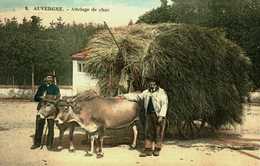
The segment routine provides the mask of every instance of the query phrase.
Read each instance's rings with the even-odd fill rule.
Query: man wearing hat
[[[166,122],[166,116],[168,105],[168,97],[164,89],[160,88],[157,80],[153,78],[147,78],[148,85],[148,89],[144,90],[141,94],[127,94],[123,95],[123,97],[131,101],[138,101],[142,100],[144,105],[145,115],[145,120],[144,124],[145,134],[144,150],[140,155],[140,157],[144,157],[153,155],[158,157],[162,147],[162,143],[164,135],[164,131]]]
[[[34,138],[34,143],[31,147],[31,149],[35,149],[41,146],[41,142],[45,123],[45,117],[41,117],[39,113],[41,110],[46,109],[55,109],[55,107],[52,102],[54,102],[60,98],[60,91],[58,87],[54,82],[55,76],[49,74],[46,78],[44,83],[39,87],[34,98],[35,100],[39,102],[38,106],[37,107],[36,126]],[[48,129],[47,144],[47,149],[50,150],[52,149],[54,136],[54,121],[55,115],[50,116],[46,117],[47,121]]]

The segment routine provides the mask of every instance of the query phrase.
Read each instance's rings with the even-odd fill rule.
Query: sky
[[[102,23],[105,21],[112,26],[120,26],[127,25],[130,20],[136,21],[139,16],[152,9],[160,6],[160,0],[0,0],[0,19],[16,17],[20,22],[24,17],[29,18],[33,15],[39,16],[43,19],[42,23],[47,26],[48,26],[51,21],[55,21],[58,17],[62,17],[64,21],[69,23],[73,22],[80,23],[90,23],[88,22],[97,23]],[[62,7],[63,11],[56,11],[36,10],[33,8],[38,7]],[[91,10],[86,12],[80,11],[72,11],[72,8],[80,8],[89,9]],[[98,9],[95,12],[91,11],[92,8]],[[26,6],[30,10],[24,10]],[[107,10],[99,10],[103,8]]]

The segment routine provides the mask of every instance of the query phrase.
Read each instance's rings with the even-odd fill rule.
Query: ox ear
[[[73,103],[77,100],[78,96],[73,96],[71,100],[72,104]]]
[[[66,101],[68,105],[73,107],[75,105],[76,99],[75,97],[71,97],[66,100]]]
[[[68,105],[66,101],[62,99],[58,100],[55,102],[56,109],[57,107],[58,109],[60,105],[61,106]]]
[[[57,100],[54,102],[55,106],[59,106],[59,104],[63,101],[65,100],[61,99],[58,99],[60,100]]]
[[[72,97],[64,96],[63,96],[61,100],[66,102],[69,103],[72,99]]]

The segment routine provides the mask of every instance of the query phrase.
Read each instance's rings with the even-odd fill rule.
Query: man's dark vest
[[[152,101],[152,97],[150,95],[147,109],[147,113],[150,113],[155,112],[154,106]]]
[[[46,91],[46,95],[52,95],[56,96],[60,94],[60,90],[59,90],[58,86],[57,86],[54,84],[49,84],[51,85],[47,86]]]
[[[39,102],[43,99],[40,98],[44,95],[44,93],[46,90],[47,89],[47,85],[44,83],[42,84],[41,84],[37,90],[36,95],[35,93],[34,99],[35,101]]]

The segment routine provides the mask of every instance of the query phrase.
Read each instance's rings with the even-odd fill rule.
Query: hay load
[[[218,128],[224,125],[229,124],[242,123],[242,100],[247,93],[248,89],[248,72],[250,65],[250,61],[244,55],[240,47],[225,38],[223,33],[211,29],[203,28],[197,26],[178,24],[167,24],[149,25],[141,24],[112,30],[120,47],[119,50],[110,35],[107,31],[103,31],[96,34],[89,44],[87,49],[91,55],[87,60],[87,71],[99,80],[101,91],[104,95],[116,95],[120,84],[120,80],[127,74],[133,82],[134,90],[141,90],[145,89],[145,77],[152,76],[159,78],[162,87],[167,90],[170,102],[169,107],[169,113],[170,121],[178,125],[179,132],[185,135],[185,131],[193,132],[193,130],[198,128],[195,122],[200,122],[200,127],[204,127],[205,122],[212,127]]]
[[[91,56],[87,60],[87,72],[91,73],[94,76],[99,79],[99,85],[100,85],[102,94],[111,96],[116,95],[120,81],[120,78],[125,77],[126,73],[133,81],[133,85],[135,90],[143,90],[144,86],[144,82],[143,78],[144,74],[144,59],[147,55],[150,44],[154,39],[157,34],[161,31],[168,30],[177,26],[174,24],[162,24],[153,26],[141,24],[141,25],[130,26],[112,29],[112,33],[113,33],[120,48],[118,48],[110,34],[106,29],[96,34],[93,38],[88,44],[88,48],[86,49]]]

